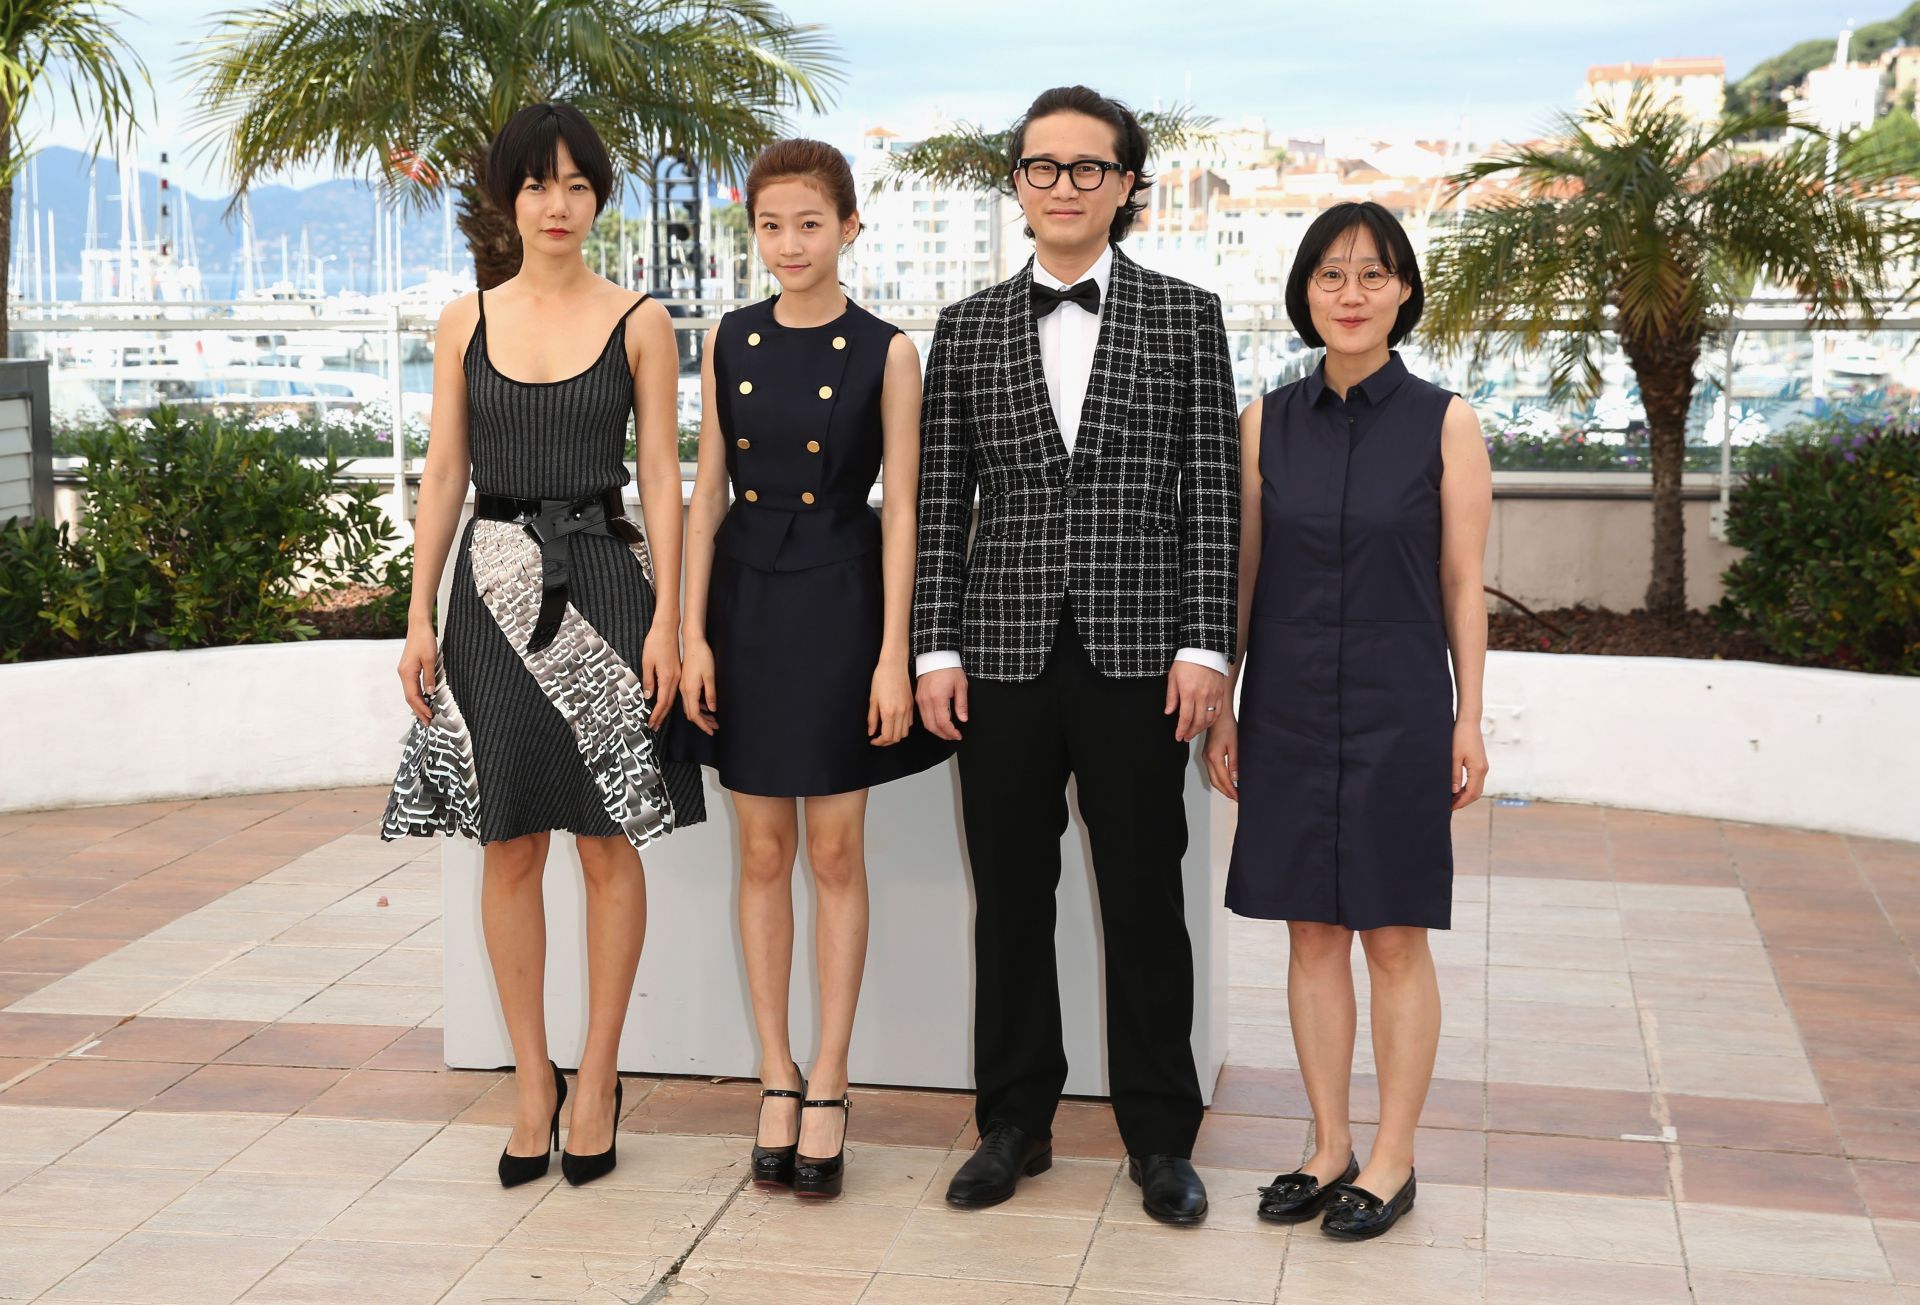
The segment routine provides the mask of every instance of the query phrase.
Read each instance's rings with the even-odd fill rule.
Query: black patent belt
[[[571,575],[571,536],[578,534],[612,536],[634,545],[643,539],[638,528],[625,514],[619,491],[614,489],[575,500],[522,498],[484,493],[476,494],[475,515],[480,519],[508,522],[521,525],[540,548],[542,572],[542,594],[540,608],[526,651],[539,652],[551,644],[568,604]]]

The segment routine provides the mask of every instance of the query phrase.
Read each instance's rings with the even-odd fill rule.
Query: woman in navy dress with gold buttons
[[[1419,269],[1405,230],[1381,205],[1347,203],[1327,210],[1305,233],[1288,281],[1287,311],[1304,340],[1327,351],[1318,369],[1254,402],[1242,417],[1241,692],[1237,711],[1212,728],[1205,753],[1214,787],[1240,804],[1226,902],[1239,915],[1289,922],[1289,1020],[1314,1119],[1313,1153],[1262,1191],[1261,1218],[1293,1223],[1325,1213],[1324,1232],[1360,1239],[1383,1234],[1414,1202],[1414,1135],[1434,1067],[1442,1011],[1426,930],[1450,927],[1452,866],[1449,816],[1478,798],[1488,766],[1479,726],[1486,637],[1482,563],[1491,504],[1491,469],[1476,417],[1464,400],[1410,373],[1394,349],[1416,325],[1423,300]],[[1380,1100],[1379,1126],[1364,1170],[1353,1155],[1348,1103],[1357,1013],[1349,958],[1357,932],[1369,965],[1372,1037]]]
[[[866,952],[867,910],[863,832],[867,788],[936,766],[951,748],[917,725],[908,662],[919,446],[920,375],[917,353],[902,333],[848,300],[838,284],[838,257],[860,230],[852,173],[840,152],[821,142],[789,139],[768,148],[749,171],[745,197],[760,254],[783,287],[780,295],[726,315],[708,337],[699,469],[689,511],[682,702],[697,731],[683,731],[683,755],[714,767],[734,798],[741,845],[740,924],[766,1094],[752,1161],[755,1182],[820,1197],[839,1194],[843,1175],[848,1050]],[[816,888],[821,1044],[807,1082],[793,1059],[787,1019],[793,930],[791,875],[798,843],[798,800],[805,803],[808,860]],[[881,513],[867,504],[884,460],[886,472]]]

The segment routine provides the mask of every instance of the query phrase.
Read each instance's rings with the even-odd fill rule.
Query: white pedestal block
[[[952,764],[873,790],[866,823],[872,937],[849,1070],[856,1083],[946,1088],[971,1088],[972,895],[964,858],[956,767]],[[622,1041],[619,1066],[628,1072],[755,1077],[758,1060],[737,927],[736,825],[730,803],[708,773],[709,822],[674,834],[643,854],[649,903],[649,929]],[[1188,770],[1189,849],[1184,864],[1187,924],[1194,946],[1196,1001],[1193,1049],[1208,1100],[1226,1054],[1227,932],[1222,896],[1233,819],[1227,803],[1208,794],[1197,760]],[[485,950],[480,916],[481,848],[469,839],[451,839],[443,853],[446,945],[445,1057],[454,1067],[493,1068],[513,1062]],[[1076,814],[1065,836],[1057,934],[1062,1010],[1070,1066],[1068,1094],[1106,1095],[1102,956],[1085,831]],[[565,1067],[576,1064],[583,1042],[586,971],[583,886],[572,838],[555,834],[544,876],[548,931],[547,1026],[554,1058]],[[805,1066],[817,1039],[816,986],[812,978],[812,894],[803,851],[795,874],[796,932],[791,1010],[795,1051]],[[1141,965],[1139,957],[1112,957],[1107,963]]]

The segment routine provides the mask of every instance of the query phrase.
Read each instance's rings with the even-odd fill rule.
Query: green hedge
[[[1713,611],[1727,626],[1754,629],[1772,650],[1798,661],[1880,673],[1920,674],[1920,425],[1855,423],[1841,417],[1808,426],[1797,443],[1769,447],[1769,464],[1734,490],[1727,537],[1747,554],[1725,573],[1726,597]]]
[[[160,407],[139,427],[116,424],[80,434],[84,533],[78,537],[44,523],[9,522],[0,533],[0,658],[7,660],[72,654],[184,648],[303,639],[317,632],[306,616],[312,594],[352,585],[387,586],[388,602],[404,610],[411,583],[411,550],[388,557],[397,534],[376,501],[384,486],[340,481],[341,462],[331,453],[317,465],[286,449],[277,433],[252,425]]]

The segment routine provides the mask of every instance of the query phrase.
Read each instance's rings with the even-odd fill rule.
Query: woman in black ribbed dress
[[[908,621],[914,560],[920,385],[917,353],[901,332],[850,302],[837,284],[838,255],[859,229],[852,175],[837,149],[818,142],[791,139],[768,148],[750,171],[745,195],[761,256],[782,285],[779,296],[726,315],[708,338],[700,463],[689,511],[684,705],[699,733],[686,732],[687,754],[712,766],[733,796],[741,831],[740,927],[767,1091],[753,1163],[755,1181],[824,1197],[840,1191],[848,1051],[866,949],[867,901],[862,838],[867,789],[939,764],[951,749],[916,724],[908,656]],[[809,864],[814,878],[821,1017],[820,1048],[804,1086],[793,1057],[787,1022],[793,935],[792,872],[798,841],[797,799],[804,802]],[[884,457],[883,512],[867,506]]]
[[[1442,1011],[1426,931],[1449,928],[1452,881],[1450,814],[1478,799],[1488,766],[1479,727],[1487,632],[1481,569],[1491,505],[1491,474],[1477,419],[1465,400],[1410,373],[1394,349],[1418,323],[1423,291],[1414,249],[1399,222],[1377,203],[1333,206],[1305,232],[1288,282],[1287,310],[1304,340],[1327,351],[1314,372],[1257,400],[1243,416],[1242,655],[1238,720],[1224,712],[1204,751],[1215,787],[1240,802],[1226,902],[1239,915],[1289,922],[1287,993],[1293,1036],[1314,1119],[1313,1154],[1262,1192],[1261,1218],[1293,1223],[1325,1212],[1324,1232],[1365,1239],[1385,1232],[1414,1203],[1414,1137],[1435,1062]],[[1364,1169],[1353,1154],[1348,1102],[1357,1014],[1349,957],[1357,933],[1368,963],[1380,1121]]]
[[[680,512],[675,401],[679,361],[665,309],[588,272],[580,247],[611,190],[611,166],[601,140],[578,111],[558,103],[521,110],[494,139],[486,173],[493,202],[514,217],[524,248],[519,273],[489,291],[451,303],[438,323],[431,436],[417,514],[413,600],[400,674],[415,721],[388,805],[381,836],[462,834],[484,843],[483,919],[487,948],[517,1064],[515,1128],[498,1166],[508,1186],[545,1174],[567,1085],[549,1057],[544,1025],[545,924],[541,889],[550,830],[573,832],[586,880],[588,1019],[563,1167],[570,1182],[585,1182],[610,1170],[619,1104],[618,1045],[645,930],[645,886],[636,849],[704,817],[698,767],[666,761],[663,734],[676,696]],[[475,516],[462,536],[436,660],[432,606],[470,478],[475,491]],[[624,446],[630,418],[637,428],[640,497],[647,534],[623,514]]]

